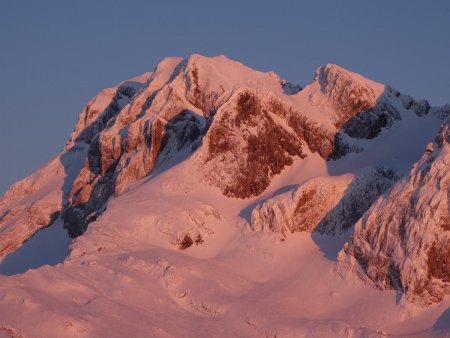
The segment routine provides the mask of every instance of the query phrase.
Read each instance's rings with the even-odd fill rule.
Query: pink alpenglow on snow
[[[188,59],[175,57],[163,59],[155,70],[100,91],[83,109],[68,143],[54,159],[30,176],[10,187],[0,201],[0,337],[216,337],[342,337],[371,337],[393,335],[429,337],[444,336],[450,332],[450,227],[449,128],[450,106],[433,107],[425,100],[418,100],[333,64],[318,68],[311,83],[304,87],[292,84],[272,72],[259,72],[224,56],[210,57],[192,55]]]

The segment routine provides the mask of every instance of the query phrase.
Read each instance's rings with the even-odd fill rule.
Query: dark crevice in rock
[[[188,248],[194,244],[194,242],[190,236],[189,235],[185,235],[179,246],[180,251],[181,250],[184,250]]]

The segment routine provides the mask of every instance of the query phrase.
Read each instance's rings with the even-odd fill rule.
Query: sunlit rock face
[[[269,185],[272,178],[293,162],[294,157],[305,157],[304,149],[317,151],[326,159],[333,150],[332,136],[315,125],[299,112],[285,106],[277,99],[273,97],[263,97],[250,89],[243,89],[233,95],[227,103],[218,110],[212,123],[203,141],[203,145],[198,154],[199,170],[205,171],[205,177],[209,183],[219,187],[226,196],[241,198],[246,198],[260,195]]]
[[[378,199],[371,209],[357,223],[352,237],[340,255],[341,262],[354,268],[371,281],[380,289],[396,289],[404,292],[410,301],[425,305],[441,301],[445,295],[450,293],[450,175],[448,170],[450,163],[450,125],[448,121],[443,126],[434,143],[429,144],[422,158],[415,164],[408,177],[398,182],[389,194]]]
[[[339,128],[347,121],[356,114],[364,111],[375,106],[379,96],[378,92],[382,90],[380,85],[376,86],[370,85],[366,83],[354,80],[354,77],[345,70],[336,65],[326,65],[321,67],[317,70],[315,79],[320,85],[321,91],[329,98],[332,105],[336,111],[336,115],[333,123]]]
[[[355,175],[348,174],[338,177],[318,177],[310,180],[285,194],[269,199],[255,208],[252,212],[251,225],[254,230],[269,230],[280,234],[285,238],[287,234],[301,231],[310,232],[316,231],[323,234],[339,236],[352,227],[365,211],[371,206],[374,201],[392,186],[396,178],[392,171],[381,168],[371,168]]]

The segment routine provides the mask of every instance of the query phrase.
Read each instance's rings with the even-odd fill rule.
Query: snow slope
[[[299,91],[273,73],[258,72],[223,56],[211,58],[194,55],[187,59],[167,57],[151,72],[103,91],[84,108],[70,141],[61,154],[35,174],[10,189],[0,201],[0,248],[4,255],[11,252],[40,228],[47,227],[60,213],[73,239],[70,256],[60,265],[43,267],[13,276],[0,276],[0,333],[8,336],[87,337],[107,336],[162,337],[219,337],[234,336],[257,337],[366,337],[394,334],[422,337],[443,335],[449,328],[444,324],[450,301],[447,296],[425,308],[410,302],[395,290],[379,291],[355,274],[343,274],[336,264],[338,255],[358,218],[397,178],[406,174],[438,131],[448,108],[432,108],[394,90],[334,65],[319,67],[312,83]],[[292,204],[296,195],[312,186],[324,192],[301,213],[320,210],[307,230],[312,232],[318,224],[327,224],[325,232],[336,237],[307,232],[298,232],[297,221],[276,226],[269,210]],[[359,198],[364,200],[351,217],[344,216]],[[32,207],[45,202],[51,207]]]
[[[183,162],[168,172],[138,183],[126,193],[111,201],[107,212],[89,226],[87,232],[75,240],[70,258],[62,265],[31,270],[24,274],[12,277],[0,277],[0,296],[2,307],[2,324],[28,337],[40,332],[48,336],[107,336],[117,337],[128,335],[139,337],[195,336],[243,336],[254,337],[269,336],[292,337],[379,336],[384,333],[422,336],[439,336],[439,332],[432,333],[431,328],[450,304],[449,299],[425,309],[404,301],[393,291],[381,291],[372,288],[355,276],[341,277],[335,270],[335,259],[344,241],[330,237],[297,232],[284,241],[270,233],[252,231],[237,213],[247,203],[237,200],[230,201],[217,190],[187,182],[180,184],[174,180],[179,174],[188,172],[187,163]],[[181,251],[175,249],[164,240],[164,230],[171,227],[183,228],[187,231],[197,228],[204,238],[204,242]],[[191,224],[193,216],[200,224],[207,219],[207,229]],[[217,205],[216,214],[206,205]],[[289,183],[289,173],[285,172],[284,183]]]

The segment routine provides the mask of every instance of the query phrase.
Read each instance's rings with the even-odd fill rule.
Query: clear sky
[[[289,81],[305,85],[309,83],[317,67],[326,63],[335,63],[380,82],[389,84],[417,98],[427,98],[434,106],[450,102],[450,0],[418,1],[413,0],[341,1],[262,1],[187,1],[99,1],[64,1],[25,1],[2,1],[0,10],[0,193],[15,181],[28,175],[52,158],[66,143],[82,108],[98,90],[154,68],[158,61],[167,56],[186,56],[197,53],[209,56],[223,54],[262,71],[273,70]]]

